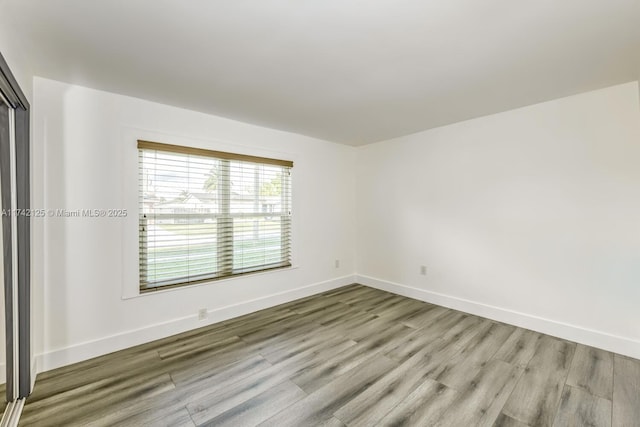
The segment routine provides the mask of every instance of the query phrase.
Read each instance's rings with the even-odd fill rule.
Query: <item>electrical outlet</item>
[[[335,262],[335,268],[339,268],[340,266],[340,260],[336,259]]]
[[[420,274],[426,276],[427,272],[427,267],[424,265],[423,264],[420,268]]]
[[[208,312],[206,308],[202,308],[198,310],[198,318],[199,320],[203,320],[207,318],[208,316]]]

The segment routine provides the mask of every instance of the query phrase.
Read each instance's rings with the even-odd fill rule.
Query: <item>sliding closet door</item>
[[[2,211],[2,252],[3,276],[2,280],[4,291],[5,332],[6,376],[6,387],[7,401],[15,400],[14,375],[14,357],[13,304],[13,285],[14,281],[12,233],[12,216],[7,214],[12,209],[11,174],[12,165],[11,158],[11,133],[10,108],[0,96],[0,195]]]
[[[18,324],[16,330],[19,343],[18,350],[19,365],[18,382],[18,398],[28,397],[31,391],[31,289],[30,285],[31,267],[31,232],[31,216],[21,213],[16,216],[17,245],[16,249],[17,279],[17,293],[16,297],[17,319]],[[16,206],[20,212],[29,212],[31,207],[30,198],[30,150],[29,127],[29,112],[21,107],[14,109],[15,155]]]
[[[30,209],[29,105],[2,56],[0,54],[0,198],[2,210],[2,253],[5,324],[6,383],[7,401],[11,401],[29,396],[31,385],[30,280]]]
[[[6,374],[6,344],[5,339],[6,335],[5,326],[6,325],[5,318],[5,307],[4,284],[4,278],[3,245],[3,229],[1,217],[0,218],[0,368],[2,371],[0,375],[5,375],[2,382],[6,384],[6,378],[8,377]],[[6,400],[6,393],[2,393],[0,396],[0,413],[2,413],[6,405],[5,398]],[[2,185],[2,177],[0,173],[0,189]],[[1,200],[0,202],[0,209],[1,207]]]

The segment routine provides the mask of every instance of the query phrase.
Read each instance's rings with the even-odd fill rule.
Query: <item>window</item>
[[[168,286],[183,285],[265,270],[291,266],[291,174],[292,162],[143,141],[138,141],[139,171],[139,233],[140,291],[149,291]]]

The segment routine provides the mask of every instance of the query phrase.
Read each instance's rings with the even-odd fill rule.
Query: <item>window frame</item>
[[[236,278],[242,276],[260,274],[294,267],[292,263],[293,206],[291,185],[293,161],[199,148],[187,146],[168,144],[143,140],[138,140],[137,151],[139,157],[141,150],[152,150],[185,155],[192,155],[212,158],[227,163],[227,167],[220,168],[227,173],[222,175],[222,184],[218,188],[219,194],[225,196],[220,198],[221,204],[221,212],[209,214],[215,218],[218,229],[215,236],[224,236],[224,239],[217,239],[217,252],[218,267],[215,273],[195,276],[190,281],[188,277],[180,279],[152,282],[150,287],[148,282],[143,282],[141,272],[142,263],[146,261],[140,256],[138,260],[138,291],[140,295],[183,287]],[[236,213],[230,212],[231,190],[231,182],[229,176],[230,165],[231,161],[247,162],[262,165],[281,166],[289,175],[287,179],[283,179],[281,193],[282,201],[281,220],[288,222],[287,227],[281,226],[281,240],[282,262],[261,265],[237,269],[233,269],[233,250],[229,253],[228,248],[233,248],[235,234],[232,228],[228,228],[228,223],[236,218],[249,217],[258,217],[263,215],[262,211]],[[142,230],[140,226],[144,213],[142,209],[138,213],[138,242],[140,242]],[[137,192],[139,204],[144,199],[141,189],[138,185]],[[142,165],[138,159],[137,166],[140,180]],[[226,260],[221,258],[220,253],[228,253]],[[143,255],[139,244],[138,254]],[[256,168],[256,180],[259,174]]]

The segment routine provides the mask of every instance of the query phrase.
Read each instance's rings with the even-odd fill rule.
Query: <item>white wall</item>
[[[38,369],[45,370],[206,324],[195,319],[197,310],[206,305],[212,322],[351,282],[356,265],[360,282],[640,358],[640,312],[636,309],[640,294],[640,197],[640,110],[638,83],[627,84],[448,126],[356,149],[141,100],[38,78],[34,82],[34,136],[37,158],[42,159],[42,178],[34,183],[45,208],[128,208],[128,219],[48,218],[35,225],[42,227],[45,277],[41,309],[45,327]],[[135,147],[137,138],[294,159],[295,269],[130,298],[136,287],[135,261],[137,193]],[[428,267],[427,277],[419,275],[420,264]],[[334,269],[334,259],[341,259],[341,269]]]
[[[54,218],[43,219],[45,264],[44,303],[43,310],[45,330],[39,369],[44,370],[168,335],[352,282],[354,278],[355,206],[354,148],[132,98],[43,79],[34,79],[34,129],[44,163],[43,180],[33,184],[42,187],[45,209],[96,209],[125,208],[130,211],[127,219]],[[136,142],[138,138],[293,160],[294,263],[296,268],[133,297],[138,283],[135,263],[137,240],[137,157]],[[209,309],[209,321],[199,322],[196,315],[198,308]],[[334,266],[335,258],[341,261],[340,269]]]
[[[640,119],[638,83],[634,82],[443,127],[359,148],[357,155],[357,269],[360,282],[582,342],[640,358]],[[427,276],[420,275],[420,265],[427,265]]]
[[[24,49],[24,43],[21,41],[12,27],[11,16],[7,14],[0,14],[0,52],[8,64],[17,82],[20,86],[30,103],[32,99],[32,67],[29,58]]]

